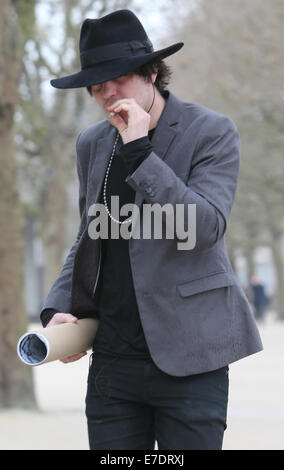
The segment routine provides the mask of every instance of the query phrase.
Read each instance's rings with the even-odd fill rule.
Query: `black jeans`
[[[139,450],[152,450],[157,440],[159,450],[218,450],[222,448],[223,435],[226,425],[228,394],[228,366],[209,372],[183,377],[177,377],[166,374],[157,367],[152,360],[109,358],[101,354],[94,353],[92,363],[89,370],[86,409],[90,450]]]

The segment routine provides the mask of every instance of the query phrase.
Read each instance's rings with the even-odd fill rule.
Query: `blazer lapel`
[[[114,127],[110,126],[110,129],[108,135],[99,139],[98,139],[96,147],[92,151],[92,166],[89,179],[88,186],[91,184],[93,188],[91,195],[90,205],[98,202],[102,188],[107,166],[109,162],[113,148],[117,132]]]

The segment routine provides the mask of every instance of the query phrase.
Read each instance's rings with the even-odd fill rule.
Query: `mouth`
[[[114,99],[111,99],[107,101],[106,101],[105,105],[105,109],[106,109],[111,106],[117,101],[118,101],[118,98]]]

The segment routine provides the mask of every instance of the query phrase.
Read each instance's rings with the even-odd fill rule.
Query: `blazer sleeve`
[[[166,204],[172,205],[175,219],[174,225],[170,219],[166,218],[165,224],[171,222],[171,228],[174,226],[174,238],[181,242],[183,238],[179,236],[194,227],[196,234],[196,241],[192,251],[207,250],[219,241],[224,235],[236,192],[239,170],[240,152],[239,133],[233,121],[229,118],[220,114],[209,116],[200,126],[199,134],[192,159],[188,178],[185,182],[153,151],[147,158],[126,181],[134,189],[143,193],[144,199],[151,204],[158,203],[162,206]],[[196,209],[195,224],[190,217],[191,213],[188,209],[188,205],[195,205]],[[177,214],[177,204],[182,211]],[[196,138],[188,133],[187,138]],[[179,249],[185,249],[180,242]],[[183,158],[191,158],[186,153]]]
[[[56,312],[68,313],[70,311],[71,303],[71,293],[72,279],[74,259],[80,239],[87,225],[86,204],[86,190],[83,179],[83,176],[80,158],[81,153],[79,149],[81,132],[77,138],[76,147],[77,158],[76,161],[77,172],[79,184],[79,202],[80,222],[79,227],[75,241],[67,256],[64,264],[58,277],[52,286],[47,296],[40,315],[40,319],[43,325],[46,326],[46,324]]]

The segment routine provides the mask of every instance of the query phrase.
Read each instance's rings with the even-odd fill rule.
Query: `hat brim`
[[[53,87],[60,89],[78,88],[91,86],[111,80],[112,80],[128,73],[147,63],[152,61],[157,58],[165,58],[173,54],[178,51],[183,47],[184,43],[180,42],[173,45],[155,52],[146,54],[142,56],[136,56],[123,59],[118,59],[94,65],[95,66],[86,68],[75,74],[69,75],[61,78],[53,79],[50,82]]]

